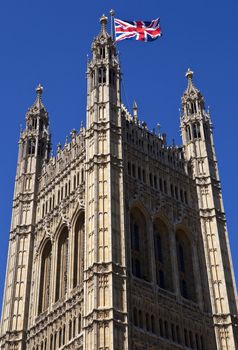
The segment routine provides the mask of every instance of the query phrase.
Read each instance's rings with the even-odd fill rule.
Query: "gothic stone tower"
[[[183,142],[185,146],[185,158],[190,161],[193,169],[193,175],[197,188],[198,202],[201,224],[206,261],[208,275],[213,317],[218,348],[225,349],[235,349],[238,344],[236,325],[237,308],[236,301],[236,291],[231,258],[228,239],[225,215],[223,205],[221,189],[213,140],[212,129],[212,125],[209,113],[205,111],[203,97],[192,81],[193,76],[193,72],[189,70],[186,75],[188,79],[188,86],[182,99],[183,115],[181,118],[181,127]]]
[[[167,145],[166,136],[149,131],[145,122],[140,122],[136,102],[131,115],[122,103],[120,91],[121,76],[119,63],[114,42],[106,30],[107,19],[104,15],[101,19],[101,31],[92,43],[92,56],[87,67],[87,124],[78,133],[73,128],[69,142],[67,137],[64,147],[58,144],[56,156],[49,156],[50,142],[48,127],[48,114],[41,100],[42,88],[38,86],[36,101],[27,113],[25,130],[21,133],[13,207],[5,290],[1,326],[0,347],[4,350],[49,350],[68,349],[91,350],[162,350],[186,349],[209,350],[235,350],[237,333],[236,322],[237,313],[235,288],[213,144],[210,117],[205,111],[202,97],[192,82],[192,72],[188,72],[188,87],[183,97],[183,115],[181,119],[183,146]]]
[[[36,90],[37,94],[37,98],[33,105],[28,111],[26,115],[26,129],[20,133],[19,148],[14,195],[10,236],[8,260],[2,316],[2,334],[5,334],[5,340],[6,344],[13,344],[8,349],[24,349],[26,340],[26,331],[28,323],[30,289],[32,269],[32,257],[36,216],[36,199],[38,188],[38,177],[41,172],[42,165],[49,158],[50,136],[48,130],[48,114],[41,101],[42,87],[39,85]]]

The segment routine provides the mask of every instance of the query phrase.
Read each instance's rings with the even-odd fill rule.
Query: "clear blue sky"
[[[81,120],[85,120],[86,96],[86,83],[85,76],[87,55],[90,51],[92,38],[99,32],[99,17],[114,7],[118,18],[148,20],[160,16],[164,37],[148,44],[132,41],[118,43],[120,53],[123,76],[123,84],[122,99],[130,110],[134,99],[138,102],[140,119],[147,121],[151,129],[159,122],[162,127],[162,131],[167,133],[170,143],[174,137],[176,144],[181,144],[179,129],[179,110],[181,96],[186,85],[184,74],[189,66],[195,73],[194,79],[196,86],[200,88],[210,109],[214,125],[215,141],[230,239],[237,280],[238,276],[238,213],[237,209],[238,187],[237,175],[238,169],[237,153],[238,107],[237,87],[238,75],[238,52],[237,35],[238,9],[237,0],[202,0],[195,2],[190,1],[152,0],[143,1],[133,0],[92,1],[76,0],[65,1],[59,0],[43,0],[39,1],[25,0],[1,0],[0,9],[0,97],[1,103],[0,116],[0,136],[1,158],[0,185],[0,300],[2,301],[13,191],[17,154],[17,146],[20,124],[24,125],[25,112],[35,99],[34,89],[39,82],[44,86],[44,102],[49,112],[54,149],[59,140],[63,145],[66,136],[74,128],[79,129]]]

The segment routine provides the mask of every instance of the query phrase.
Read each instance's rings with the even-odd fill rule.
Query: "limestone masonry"
[[[211,118],[204,105],[204,98],[193,82],[193,72],[189,70],[186,75],[188,83],[182,99],[181,130],[183,146],[167,145],[166,136],[150,132],[146,124],[138,119],[137,107],[135,102],[132,116],[122,104],[120,91],[121,73],[114,42],[106,30],[107,19],[104,15],[101,19],[101,31],[92,44],[92,58],[87,64],[87,118],[86,127],[81,127],[80,132],[72,131],[71,138],[62,148],[58,145],[56,156],[50,156],[49,116],[42,102],[43,87],[38,86],[36,100],[26,114],[26,126],[20,135],[8,259],[0,337],[0,348],[4,350],[47,350],[68,349],[91,350],[166,350],[170,349],[227,350],[238,350],[238,327],[236,291],[212,132]]]

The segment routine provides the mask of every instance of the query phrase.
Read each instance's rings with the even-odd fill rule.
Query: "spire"
[[[43,105],[41,97],[43,93],[43,89],[44,90],[42,85],[40,84],[39,83],[35,90],[36,92],[36,99],[32,107],[32,108],[35,107],[39,110],[44,109],[45,109],[44,105]]]
[[[187,89],[185,91],[186,94],[194,93],[198,94],[200,93],[198,89],[194,86],[193,81],[193,77],[194,73],[189,67],[185,75],[186,79],[187,77],[188,82]]]
[[[101,28],[101,32],[100,34],[104,36],[107,36],[108,34],[106,30],[106,26],[107,24],[108,18],[103,14],[101,18],[100,17]]]
[[[97,45],[103,45],[110,42],[111,45],[113,42],[113,41],[111,37],[107,31],[107,26],[108,18],[103,14],[100,19],[101,27],[100,33],[97,36],[94,40],[92,44],[92,49],[95,49]],[[105,40],[106,38],[106,42]]]
[[[36,98],[33,104],[28,110],[26,116],[27,121],[29,118],[39,115],[44,119],[48,119],[48,114],[46,109],[42,101],[43,88],[44,87],[40,84],[39,83],[35,90],[36,94]]]
[[[189,68],[186,73],[185,76],[186,77],[188,81],[187,88],[186,88],[182,97],[182,108],[183,114],[187,116],[201,113],[204,111],[204,99],[201,93],[195,86],[193,82],[193,75],[194,75],[193,71]]]
[[[134,101],[133,106],[133,116],[134,122],[136,122],[137,124],[138,120],[138,109],[136,101]]]
[[[47,129],[49,122],[48,117],[48,113],[42,101],[43,88],[41,84],[38,84],[38,85],[35,90],[36,94],[36,98],[34,102],[30,108],[28,110],[26,114],[26,120],[27,128],[33,130],[33,129],[37,129],[37,125],[40,129]]]

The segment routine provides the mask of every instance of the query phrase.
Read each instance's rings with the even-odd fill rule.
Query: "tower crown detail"
[[[39,126],[42,130],[43,126],[48,127],[48,113],[42,101],[43,88],[41,84],[40,84],[35,88],[36,94],[36,98],[33,104],[28,110],[26,114],[26,123],[27,129],[33,130],[38,128]]]
[[[108,18],[103,14],[101,18],[100,17],[101,29],[101,34],[108,35],[107,30],[106,32],[106,27],[108,20]]]
[[[200,91],[196,87],[193,82],[193,78],[194,72],[190,70],[190,68],[186,71],[185,77],[186,77],[188,81],[187,86],[182,97],[182,103],[183,117],[200,116],[204,115],[204,99]]]

